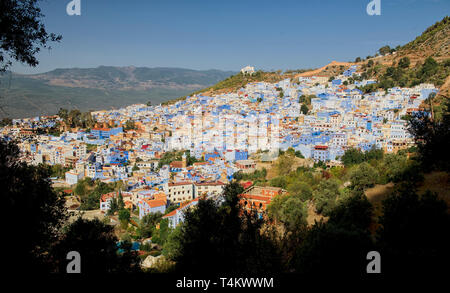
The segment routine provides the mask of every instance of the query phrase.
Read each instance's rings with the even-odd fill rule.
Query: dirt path
[[[333,61],[332,62],[320,68],[314,70],[301,73],[295,76],[295,78],[300,77],[306,77],[316,75],[325,70],[326,70],[327,67],[336,66],[350,66],[355,64],[353,63]]]

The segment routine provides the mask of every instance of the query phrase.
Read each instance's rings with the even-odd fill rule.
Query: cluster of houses
[[[64,178],[51,178],[72,186],[85,177],[106,182],[124,181],[124,194],[127,207],[139,209],[139,216],[157,212],[164,213],[167,205],[176,204],[179,208],[164,216],[169,219],[171,227],[183,220],[182,211],[198,202],[199,198],[206,197],[216,198],[237,171],[250,172],[256,170],[256,162],[249,158],[256,153],[263,153],[261,161],[270,161],[277,157],[280,150],[291,148],[302,153],[304,157],[336,165],[347,148],[354,147],[365,151],[374,147],[382,149],[386,152],[395,152],[412,144],[412,139],[406,129],[404,117],[418,111],[421,103],[437,90],[432,84],[421,84],[411,88],[397,88],[365,94],[356,87],[376,82],[367,80],[348,84],[348,79],[358,74],[356,66],[352,66],[331,81],[325,76],[302,77],[282,80],[276,83],[253,82],[236,91],[209,96],[198,94],[170,104],[149,106],[141,104],[129,106],[121,109],[96,111],[91,113],[97,124],[93,129],[71,129],[58,136],[37,133],[36,129],[55,126],[61,119],[56,116],[39,117],[13,120],[13,125],[0,128],[1,136],[7,139],[18,139],[24,160],[31,164],[61,165],[67,169]],[[276,189],[251,187],[241,198],[245,206],[254,205],[263,211],[273,197],[286,191]],[[162,164],[161,160],[166,152],[185,151],[180,161]],[[109,208],[111,199],[118,195],[113,193],[102,196],[100,203],[101,210],[106,212]],[[301,112],[301,95],[312,97],[307,114]],[[133,121],[133,129],[124,130],[128,121]],[[193,163],[188,163],[187,155],[198,159]],[[244,72],[251,74],[255,70],[249,66]]]

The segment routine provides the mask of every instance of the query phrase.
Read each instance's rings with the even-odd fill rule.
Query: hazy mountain
[[[136,103],[145,103],[149,101],[155,104],[189,94],[195,91],[212,85],[226,78],[235,73],[230,71],[210,70],[203,71],[178,68],[115,67],[109,66],[102,66],[95,68],[80,68],[58,69],[45,73],[28,75],[7,73],[0,77],[0,104],[3,108],[2,116],[8,116],[12,118],[51,114],[56,113],[60,107],[71,108],[77,108],[83,111],[120,107]]]

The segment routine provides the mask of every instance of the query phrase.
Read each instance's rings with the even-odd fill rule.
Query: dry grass
[[[418,194],[424,194],[428,189],[432,192],[437,194],[438,198],[439,198],[445,201],[450,209],[450,174],[443,172],[431,172],[433,173],[426,174],[424,180],[423,184],[418,188]]]
[[[355,64],[355,63],[332,61],[332,62],[320,68],[302,73],[299,74],[294,77],[305,77],[317,75],[326,76],[335,76],[338,72],[339,71],[341,66],[348,67]]]
[[[270,180],[278,176],[276,164],[278,159],[271,163],[269,162],[257,162],[256,167],[256,169],[261,170],[264,168],[267,170],[267,175],[265,179]],[[311,167],[315,164],[314,163],[312,159],[304,159],[296,157],[293,158],[294,162],[293,163],[290,171],[294,171],[299,167]]]
[[[313,203],[309,203],[311,204],[308,204],[308,215],[307,220],[308,226],[313,226],[316,221],[318,222],[322,220],[326,221],[327,219],[328,221],[328,217],[325,217],[316,213],[314,204]]]
[[[443,172],[432,172],[424,175],[424,180],[418,187],[418,194],[420,195],[424,194],[428,190],[437,194],[438,198],[439,198],[445,201],[450,210],[450,174]],[[395,183],[389,183],[382,185],[377,185],[372,188],[368,189],[365,193],[369,201],[373,204],[374,210],[374,224],[372,228],[371,226],[371,231],[375,231],[378,227],[377,220],[382,214],[382,201],[388,197],[394,191],[395,187]]]

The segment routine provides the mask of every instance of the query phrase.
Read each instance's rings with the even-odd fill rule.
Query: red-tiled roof
[[[154,199],[156,200],[143,199],[143,201],[147,203],[151,208],[163,206],[165,206],[167,202],[166,199]]]
[[[190,201],[181,203],[179,208],[178,206],[178,208],[163,216],[162,218],[166,218],[174,216],[177,212],[178,211],[188,205],[194,202],[199,200],[199,198],[195,198]]]
[[[170,163],[170,167],[175,168],[182,168],[183,166],[183,162],[181,161],[174,161]]]

